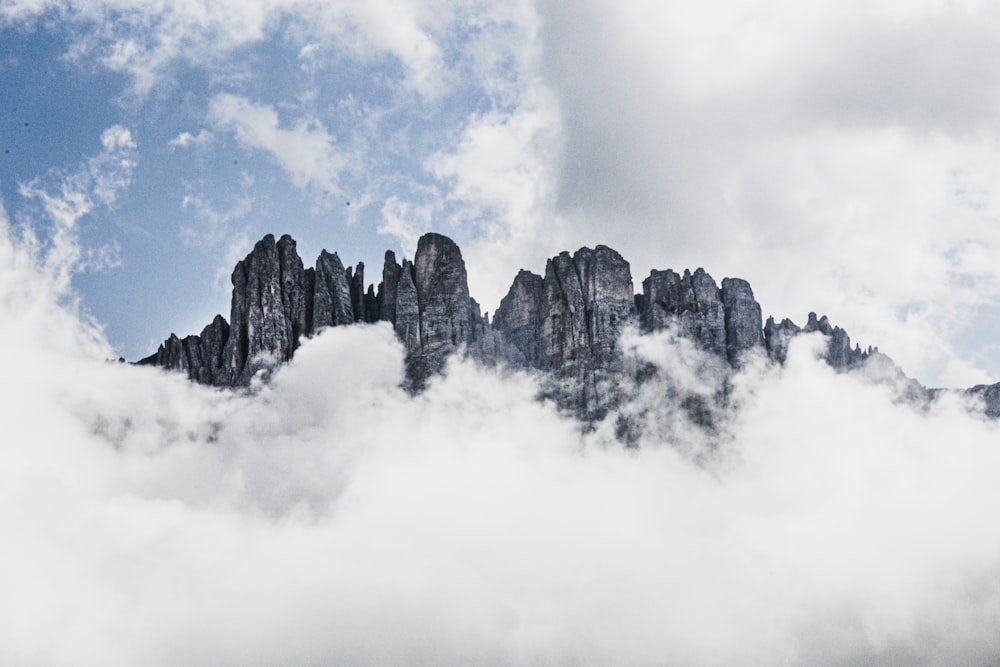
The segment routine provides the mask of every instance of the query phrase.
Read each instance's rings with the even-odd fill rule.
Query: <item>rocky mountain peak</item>
[[[618,341],[623,328],[634,323],[645,334],[669,329],[732,368],[738,367],[745,355],[758,351],[777,363],[785,363],[789,342],[800,333],[818,332],[827,338],[826,361],[840,372],[860,367],[876,356],[882,366],[896,367],[874,348],[852,347],[846,331],[811,312],[801,328],[788,319],[762,321],[761,309],[747,280],[726,277],[720,285],[701,267],[693,271],[651,270],[639,294],[634,293],[630,264],[616,251],[604,245],[560,253],[546,261],[543,276],[524,269],[518,272],[491,320],[469,294],[466,266],[459,247],[445,235],[430,233],[420,237],[414,259],[398,261],[394,252],[386,251],[379,285],[365,284],[363,262],[346,268],[336,252],[321,251],[313,267],[305,268],[291,236],[265,235],[234,269],[230,320],[218,315],[199,334],[180,338],[172,333],[155,353],[137,363],[184,372],[193,381],[224,387],[248,386],[254,376],[292,358],[301,341],[328,327],[383,321],[392,326],[406,352],[407,386],[416,392],[445,367],[448,357],[460,351],[484,363],[536,370],[546,377],[546,395],[585,421],[597,420],[620,400],[622,381],[642,379],[625,363]],[[997,401],[994,412],[1000,414],[1000,389],[980,386],[974,393]],[[928,392],[914,382],[916,394]]]

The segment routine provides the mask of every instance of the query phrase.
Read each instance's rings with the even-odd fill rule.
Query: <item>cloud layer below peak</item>
[[[249,395],[209,390],[172,375],[103,360],[99,335],[81,323],[33,259],[6,231],[0,242],[0,346],[14,350],[0,412],[7,434],[0,446],[0,563],[0,662],[41,665],[406,663],[635,664],[650,662],[784,664],[983,662],[1000,650],[994,634],[1000,602],[1000,529],[983,509],[999,504],[997,426],[970,415],[958,401],[943,401],[927,413],[895,402],[892,390],[851,375],[837,375],[815,358],[817,340],[797,340],[783,369],[751,364],[732,380],[733,408],[722,436],[706,437],[654,384],[627,409],[660,415],[659,423],[635,449],[625,449],[601,427],[589,435],[537,399],[534,379],[457,361],[426,392],[413,398],[399,388],[403,353],[388,326],[336,327],[305,343],[293,361]],[[627,341],[630,352],[671,372],[665,383],[710,392],[712,380],[694,372],[702,362],[684,343],[664,335]]]

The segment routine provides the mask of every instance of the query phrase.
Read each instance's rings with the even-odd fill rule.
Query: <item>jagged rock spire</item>
[[[462,349],[480,361],[542,370],[554,379],[552,397],[585,420],[598,419],[615,400],[615,392],[627,371],[617,341],[624,325],[635,320],[646,333],[669,327],[732,367],[739,366],[744,355],[759,349],[777,363],[784,363],[790,339],[801,332],[821,332],[827,339],[826,361],[839,371],[859,367],[875,356],[892,365],[876,350],[853,347],[845,331],[811,312],[803,329],[789,320],[761,322],[761,311],[748,282],[737,278],[724,278],[721,287],[701,267],[693,272],[652,271],[642,284],[643,293],[634,295],[629,263],[606,245],[560,253],[546,262],[544,276],[521,270],[494,315],[492,324],[469,293],[466,268],[460,249],[450,238],[432,232],[420,238],[413,262],[386,251],[380,285],[364,285],[364,263],[345,268],[338,255],[322,250],[313,268],[305,269],[291,237],[266,235],[234,269],[230,322],[219,315],[197,335],[180,338],[172,333],[155,353],[137,363],[181,371],[196,382],[227,387],[247,386],[257,373],[291,358],[303,339],[327,327],[382,322],[392,327],[406,351],[407,387],[418,391],[430,377],[442,370],[449,356]],[[1000,390],[976,388],[978,394],[1000,402]]]

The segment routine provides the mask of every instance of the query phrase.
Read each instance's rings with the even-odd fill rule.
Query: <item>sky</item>
[[[928,386],[964,386],[1000,379],[996,203],[1000,10],[977,2],[572,2],[324,1],[0,0],[0,348],[8,351],[0,384],[0,664],[23,666],[426,664],[637,665],[990,664],[1000,652],[1000,544],[997,427],[957,394],[928,406],[909,405],[905,387],[875,367],[839,375],[821,361],[818,335],[797,337],[783,367],[752,356],[728,378],[685,339],[625,331],[622,352],[658,371],[591,432],[539,399],[537,377],[457,359],[417,397],[401,391],[404,352],[387,324],[332,328],[304,342],[294,360],[246,393],[197,386],[180,375],[111,361],[148,355],[168,333],[196,333],[218,312],[228,315],[231,268],[264,233],[291,233],[307,263],[325,247],[377,274],[385,248],[410,257],[420,233],[442,231],[462,245],[473,296],[493,310],[519,268],[542,272],[546,257],[585,245],[609,244],[630,260],[636,287],[651,268],[697,268],[750,280],[765,313],[804,322],[811,309],[827,315],[863,345],[876,345]],[[730,401],[712,432],[692,423],[671,395],[715,396],[724,381]],[[615,421],[624,415],[646,426],[633,449],[615,439]]]
[[[18,233],[29,232],[45,245],[61,232],[78,238],[81,253],[65,277],[119,354],[133,361],[152,352],[169,333],[195,334],[219,312],[228,317],[231,269],[265,233],[292,234],[308,266],[324,247],[349,263],[366,262],[368,282],[379,282],[384,250],[411,257],[420,234],[433,230],[453,237],[464,251],[473,296],[492,312],[521,267],[540,273],[548,256],[603,242],[630,260],[636,292],[651,269],[703,267],[716,278],[749,279],[766,314],[803,323],[811,310],[828,316],[865,347],[874,344],[925,385],[963,386],[1000,380],[997,203],[999,10],[991,3],[951,0],[798,3],[778,0],[718,0],[692,7],[690,3],[409,0],[358,3],[303,0],[85,1],[4,0],[0,5],[0,138],[0,197]]]

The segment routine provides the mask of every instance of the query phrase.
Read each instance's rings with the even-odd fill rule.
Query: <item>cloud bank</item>
[[[1000,529],[989,510],[999,505],[997,428],[949,399],[924,412],[896,402],[892,389],[832,371],[816,360],[817,339],[797,339],[783,370],[752,362],[732,380],[732,409],[719,432],[708,437],[665,397],[673,387],[709,394],[717,388],[707,361],[668,335],[626,339],[628,352],[662,371],[623,411],[647,415],[649,427],[636,448],[626,449],[611,436],[611,422],[588,434],[536,398],[533,378],[458,361],[420,397],[400,391],[404,354],[387,326],[360,326],[331,329],[304,344],[293,361],[250,394],[214,391],[150,369],[109,362],[101,332],[88,325],[32,248],[12,239],[7,221],[0,217],[0,345],[11,353],[4,374],[0,450],[0,663],[17,665],[602,664],[985,664],[1000,652]]]

